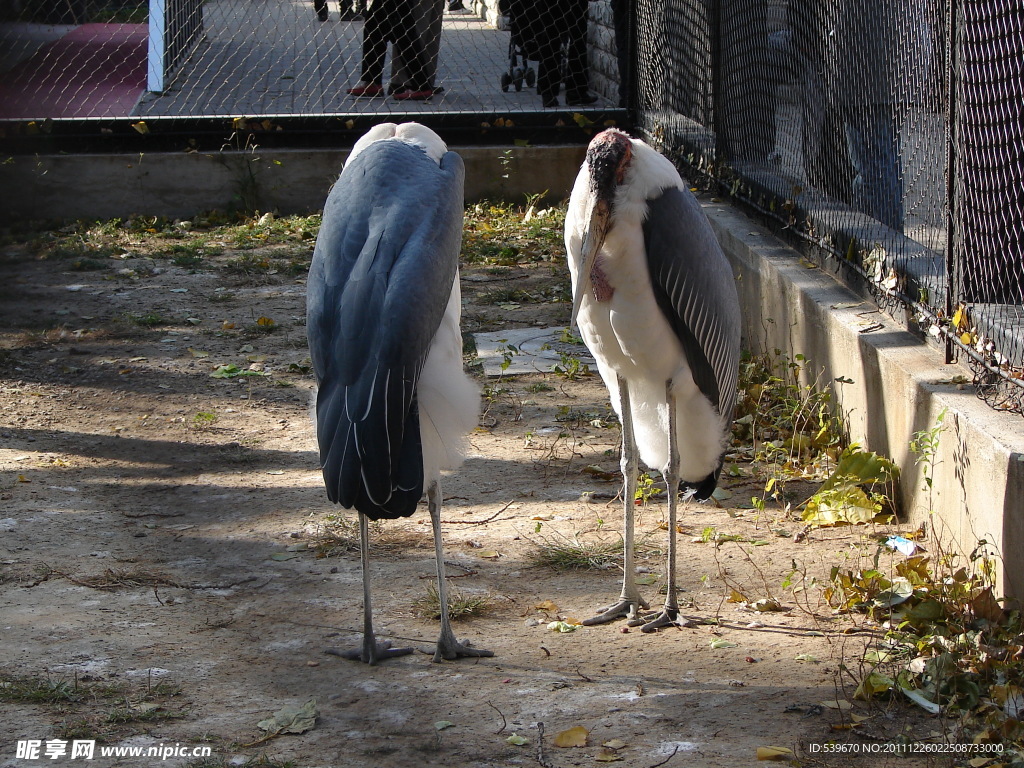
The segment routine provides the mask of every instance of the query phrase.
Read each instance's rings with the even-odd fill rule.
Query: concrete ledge
[[[839,376],[854,380],[849,384],[834,384],[842,411],[848,416],[851,439],[896,461],[903,470],[898,495],[911,524],[926,522],[949,550],[969,555],[980,539],[988,539],[1003,556],[997,567],[1000,586],[1007,594],[1024,598],[1024,420],[1018,415],[995,412],[976,397],[971,387],[961,389],[950,380],[965,371],[957,366],[943,365],[938,353],[820,270],[805,266],[793,251],[756,224],[725,205],[709,205],[704,207],[725,251],[735,266],[745,316],[747,347],[758,351],[784,350],[792,359],[797,353],[806,356],[806,379],[831,382]],[[930,496],[925,490],[923,474],[909,445],[916,431],[932,429],[944,408],[946,412]]]
[[[5,204],[0,207],[0,220],[122,218],[135,214],[184,218],[209,210],[243,209],[303,215],[321,210],[330,187],[338,177],[349,150],[256,150],[251,152],[231,151],[212,153],[155,153],[151,154],[15,156],[0,167],[0,188],[7,190]],[[585,154],[586,146],[542,146],[534,147],[453,147],[466,162],[466,200],[472,202],[483,199],[525,200],[526,195],[546,193],[550,201],[566,199]]]

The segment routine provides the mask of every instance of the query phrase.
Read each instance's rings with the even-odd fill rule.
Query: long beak
[[[582,257],[579,264],[573,299],[573,308],[569,327],[575,326],[583,298],[591,289],[592,284],[591,275],[599,252],[606,238],[610,221],[610,210],[607,202],[601,199],[596,195],[592,195],[587,211],[587,224],[584,230],[581,253]]]

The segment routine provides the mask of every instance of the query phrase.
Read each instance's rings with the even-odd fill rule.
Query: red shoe
[[[379,96],[384,94],[384,89],[381,85],[375,84],[369,84],[364,86],[358,86],[348,89],[347,93],[356,97],[372,97]]]
[[[397,100],[415,100],[422,101],[428,99],[434,95],[434,91],[430,88],[425,90],[406,90],[394,93],[394,98]]]

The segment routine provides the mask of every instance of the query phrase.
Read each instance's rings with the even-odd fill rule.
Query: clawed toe
[[[364,645],[356,649],[346,650],[338,648],[325,648],[325,653],[349,660],[360,661],[370,665],[374,665],[381,661],[413,653],[414,648],[392,648],[392,642],[387,640]]]
[[[471,647],[471,642],[453,640],[447,641],[441,640],[435,647],[420,648],[421,652],[433,655],[432,661],[436,663],[454,660],[458,658],[481,658],[494,656],[493,651]]]
[[[585,626],[593,626],[608,623],[620,618],[625,618],[630,620],[634,620],[640,608],[646,609],[650,606],[641,599],[639,600],[622,599],[619,602],[601,609],[595,616],[586,619],[581,623]]]

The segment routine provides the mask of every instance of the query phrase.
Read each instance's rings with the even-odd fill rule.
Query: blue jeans
[[[859,210],[899,232],[903,231],[903,188],[899,142],[891,107],[886,105],[846,107],[844,118],[847,146],[856,174],[852,184],[853,204]]]

